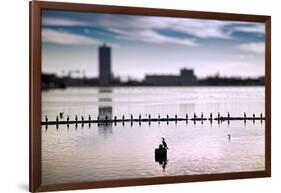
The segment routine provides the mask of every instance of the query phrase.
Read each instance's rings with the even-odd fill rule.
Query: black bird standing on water
[[[162,138],[162,143],[164,148],[167,149],[168,149],[167,143],[165,142],[165,138]]]

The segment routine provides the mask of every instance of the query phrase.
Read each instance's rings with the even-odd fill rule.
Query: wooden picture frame
[[[158,184],[177,183],[202,181],[223,180],[249,178],[271,177],[271,17],[262,15],[252,15],[225,13],[203,12],[195,11],[175,10],[116,6],[109,6],[89,4],[64,3],[39,1],[31,1],[29,6],[30,10],[30,94],[30,144],[29,148],[30,156],[30,192],[71,190],[95,188],[115,187]],[[91,182],[82,182],[61,184],[49,185],[42,185],[41,180],[42,159],[41,150],[41,63],[41,13],[42,9],[46,9],[72,11],[86,12],[113,13],[134,15],[157,16],[161,16],[185,18],[210,19],[234,21],[260,22],[265,23],[265,112],[265,171],[242,172],[198,175],[155,177],[150,178],[130,179],[111,180]]]

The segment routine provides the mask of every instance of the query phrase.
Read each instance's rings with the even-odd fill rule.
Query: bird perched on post
[[[165,138],[162,138],[162,143],[164,148],[167,149],[168,149],[167,143],[165,142]]]
[[[63,119],[64,112],[60,112],[59,115],[60,119]]]

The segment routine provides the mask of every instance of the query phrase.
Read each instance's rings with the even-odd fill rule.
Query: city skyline
[[[115,76],[120,76],[122,80],[129,77],[140,80],[144,78],[146,74],[178,74],[178,70],[183,68],[194,69],[197,76],[201,78],[219,73],[222,76],[255,77],[264,76],[264,24],[260,23],[194,19],[189,19],[147,16],[139,16],[93,13],[87,13],[43,10],[42,15],[42,72],[59,74],[77,69],[85,72],[87,77],[98,77],[99,68],[98,67],[98,47],[105,43],[111,47],[112,51],[112,71]]]

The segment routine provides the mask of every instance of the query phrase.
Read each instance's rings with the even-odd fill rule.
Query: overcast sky
[[[88,13],[47,10],[43,10],[42,15],[42,71],[46,73],[56,73],[61,75],[63,71],[76,70],[85,71],[88,77],[98,76],[98,46],[102,45],[104,42],[112,47],[112,70],[114,74],[120,76],[125,79],[129,76],[133,78],[141,79],[147,74],[178,74],[181,68],[189,68],[194,69],[195,73],[198,77],[204,77],[218,73],[222,76],[256,77],[264,75],[264,51],[265,29],[263,23],[243,22],[177,18],[167,17],[137,16],[114,14]]]

